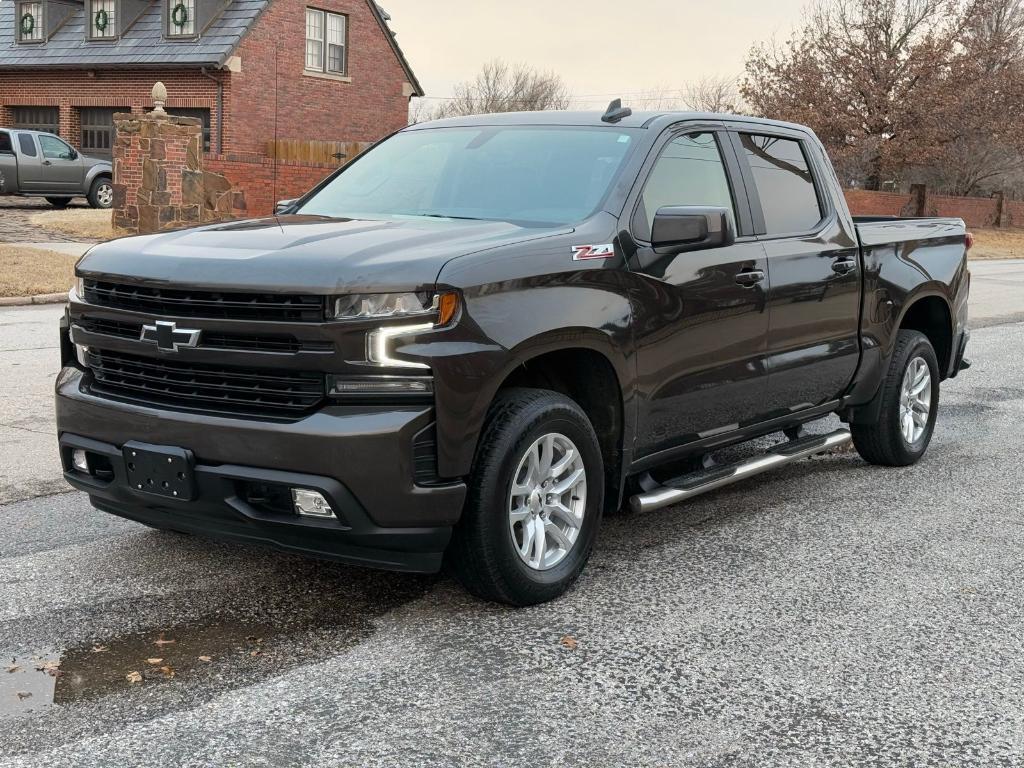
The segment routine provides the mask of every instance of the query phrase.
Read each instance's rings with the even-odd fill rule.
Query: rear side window
[[[769,136],[742,134],[741,141],[746,157],[751,169],[765,219],[766,233],[770,235],[805,232],[813,229],[823,217],[812,173],[799,141]]]
[[[0,132],[0,154],[13,154],[13,147],[11,141],[10,135],[4,132]]]
[[[656,162],[646,183],[634,221],[635,234],[642,240],[649,240],[655,215],[661,207],[692,206],[723,207],[735,212],[726,171],[715,135],[711,133],[696,133],[674,138],[664,149]]]
[[[19,134],[18,136],[20,149],[22,154],[29,157],[36,157],[37,153],[35,143],[31,135],[27,134]]]

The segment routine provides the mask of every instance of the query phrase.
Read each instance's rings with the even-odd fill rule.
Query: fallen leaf
[[[55,677],[60,676],[61,672],[59,669],[60,663],[59,661],[47,661],[42,664],[37,666],[35,670],[44,672]]]
[[[137,671],[133,671],[126,675],[126,679],[130,684],[142,683],[143,677],[141,673]]]
[[[208,656],[199,656],[198,659],[199,660],[203,662],[210,662],[212,661],[212,657]]]
[[[175,643],[175,640],[170,640],[164,639],[162,633],[160,637],[153,643],[158,646],[162,646]]]
[[[23,700],[32,697],[32,693],[30,692],[17,692],[17,697],[18,695],[19,700]]]
[[[91,652],[99,653],[108,651],[108,647],[101,645],[94,645]]]
[[[20,670],[20,665],[16,665],[12,664],[5,669],[9,673],[14,673]]]
[[[175,677],[175,672],[172,667],[165,665],[160,668],[159,671],[163,676],[164,678],[169,679]]]
[[[250,656],[252,657],[256,657],[262,655],[262,651],[258,650],[254,650],[250,652]]]
[[[149,658],[146,660],[148,664],[153,665],[161,664],[164,660],[161,658]]]
[[[578,647],[578,642],[575,638],[570,635],[565,635],[560,640],[560,644],[564,647],[569,650],[574,650]]]

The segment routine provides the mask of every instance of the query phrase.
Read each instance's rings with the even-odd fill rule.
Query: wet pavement
[[[0,766],[548,765],[799,766],[1016,766],[1024,764],[1024,609],[1021,598],[1024,534],[1020,423],[1024,417],[1024,324],[981,328],[973,340],[974,369],[943,388],[939,426],[928,458],[916,467],[899,470],[868,467],[851,452],[810,460],[671,509],[606,518],[591,565],[571,594],[550,604],[517,611],[472,600],[448,576],[416,577],[367,571],[241,546],[153,531],[96,511],[76,492],[0,505]]]

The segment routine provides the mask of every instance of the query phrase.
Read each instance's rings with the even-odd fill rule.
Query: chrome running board
[[[831,449],[847,445],[853,440],[848,429],[840,429],[826,435],[814,435],[776,445],[763,455],[755,458],[682,476],[650,490],[630,497],[630,505],[634,512],[647,512],[684,501],[742,480]]]

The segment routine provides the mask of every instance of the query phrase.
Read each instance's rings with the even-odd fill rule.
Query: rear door
[[[42,156],[34,133],[17,131],[13,133],[18,166],[19,191],[24,194],[37,194],[45,191],[45,182],[43,177]]]
[[[630,230],[643,258],[630,265],[640,393],[636,456],[642,458],[762,420],[767,380],[764,360],[768,329],[766,262],[763,245],[753,236],[749,209],[734,152],[720,122],[705,125],[688,124],[661,139],[631,213]],[[650,247],[651,226],[657,209],[669,206],[711,206],[731,209],[739,235],[734,245],[657,258]]]
[[[838,194],[823,163],[828,162],[817,145],[803,132],[771,126],[756,128],[738,124],[730,134],[749,190],[755,231],[765,250],[769,277],[768,382],[766,397],[767,416],[776,417],[824,404],[841,397],[851,381],[859,359],[859,322],[861,282],[858,245],[855,233],[832,194]]]

